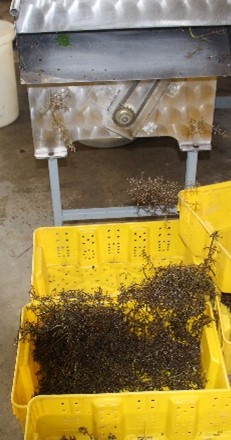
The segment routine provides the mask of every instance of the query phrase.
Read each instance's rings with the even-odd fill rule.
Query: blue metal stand
[[[62,222],[75,221],[117,219],[127,218],[148,217],[153,216],[153,213],[142,208],[137,209],[137,206],[113,207],[103,208],[73,209],[63,210],[62,206],[59,175],[58,162],[57,158],[52,157],[48,159],[49,176],[50,182],[52,203],[54,220],[54,226],[60,226],[64,223]],[[186,187],[195,185],[196,179],[197,162],[198,152],[187,152],[186,174],[185,181]],[[159,216],[164,215],[164,211],[156,208],[155,215]],[[173,215],[177,213],[177,208],[175,207],[168,212]]]

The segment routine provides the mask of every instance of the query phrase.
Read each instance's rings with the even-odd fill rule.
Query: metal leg
[[[215,108],[220,109],[230,109],[231,107],[231,97],[229,96],[217,96],[216,99],[215,104]]]
[[[186,167],[185,182],[185,186],[186,188],[190,187],[195,186],[196,182],[197,168],[198,156],[198,152],[196,151],[190,151],[188,152],[187,153]]]
[[[52,157],[48,159],[48,163],[49,175],[51,192],[52,204],[54,221],[54,225],[57,226],[62,226],[62,213],[61,200],[60,185],[59,180],[58,159],[56,158],[52,158]]]

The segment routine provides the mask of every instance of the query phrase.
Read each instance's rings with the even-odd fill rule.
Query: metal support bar
[[[63,221],[88,220],[120,219],[127,218],[152,217],[157,216],[162,216],[166,215],[162,209],[156,209],[155,212],[151,211],[151,212],[146,209],[135,206],[126,206],[122,207],[118,207],[98,208],[78,209],[62,210],[62,217]],[[168,213],[170,215],[177,215],[177,207],[173,207]]]
[[[61,198],[60,187],[59,176],[58,163],[58,159],[52,157],[48,159],[48,163],[49,175],[51,192],[52,204],[54,221],[54,225],[57,226],[61,226],[63,221],[62,218],[62,211]]]
[[[189,151],[187,154],[186,167],[185,182],[185,186],[186,188],[190,187],[195,186],[196,182],[197,167],[198,157],[198,152],[196,151]]]

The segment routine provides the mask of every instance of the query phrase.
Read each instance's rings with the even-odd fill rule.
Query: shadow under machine
[[[35,156],[39,159],[48,159],[55,225],[59,225],[65,221],[89,219],[131,217],[137,216],[136,207],[63,210],[61,204],[58,164],[58,159],[65,157],[75,141],[95,147],[113,147],[125,145],[136,138],[163,136],[170,136],[176,139],[180,149],[187,154],[185,183],[188,187],[195,184],[198,154],[201,150],[210,150],[216,92],[216,77],[231,75],[230,40],[231,2],[227,0],[141,0],[14,0],[11,6],[11,12],[15,17],[17,40],[20,58],[20,81],[28,86],[28,91]]]

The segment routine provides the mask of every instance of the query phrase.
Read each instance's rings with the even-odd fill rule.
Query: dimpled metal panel
[[[130,140],[140,137],[171,136],[177,140],[182,150],[192,149],[194,144],[203,149],[210,149],[216,88],[216,80],[177,80],[173,81],[167,80],[160,81],[131,127],[123,128],[115,124],[112,113],[113,105],[120,95],[123,103],[123,97],[127,96],[126,103],[129,107],[129,97],[126,93],[129,83],[107,83],[95,85],[85,85],[61,87],[33,87],[28,89],[35,154],[36,158],[45,158],[50,156],[63,157],[67,156],[67,149],[60,135],[60,131],[52,119],[52,112],[50,107],[51,97],[61,96],[63,100],[59,116],[61,116],[70,138],[74,141],[86,142],[97,141],[105,147],[116,139],[119,143],[123,140]],[[142,95],[142,87],[148,86],[146,81],[140,81],[132,95],[133,102],[138,101]]]
[[[55,0],[21,0],[19,15],[16,23],[17,33],[34,33],[106,29],[117,29],[161,27],[196,26],[227,25],[231,23],[231,0]]]

